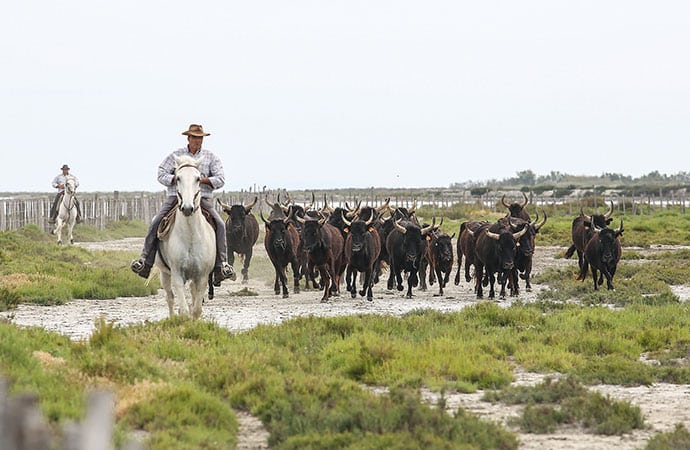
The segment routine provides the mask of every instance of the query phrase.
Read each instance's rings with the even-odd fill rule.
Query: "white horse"
[[[64,226],[67,225],[69,243],[74,244],[73,233],[73,229],[77,219],[76,181],[73,175],[66,175],[65,186],[63,196],[58,211],[55,228],[52,230],[52,234],[57,235],[57,244],[62,245],[62,231]]]
[[[183,316],[201,317],[202,306],[208,287],[209,276],[214,267],[216,250],[215,232],[204,216],[200,207],[201,194],[199,162],[190,156],[183,155],[176,158],[175,178],[178,202],[169,232],[160,238],[155,264],[160,269],[160,280],[166,295],[170,317],[175,314],[174,309],[176,298],[178,302],[178,313]],[[191,295],[191,306],[187,301],[185,294],[185,287],[188,281]]]

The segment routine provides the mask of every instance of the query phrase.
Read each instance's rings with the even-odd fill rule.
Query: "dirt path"
[[[416,291],[413,299],[405,299],[402,293],[387,291],[381,282],[374,289],[374,299],[371,303],[360,297],[353,299],[346,295],[334,298],[326,304],[320,303],[321,293],[312,290],[292,295],[287,299],[274,295],[272,287],[261,281],[251,280],[248,284],[224,282],[216,291],[216,297],[204,305],[203,318],[235,332],[247,330],[259,324],[277,324],[296,316],[335,316],[359,314],[388,314],[398,316],[416,309],[429,308],[445,312],[456,311],[478,302],[469,283],[462,282],[459,286],[448,285],[444,296],[436,296],[437,284],[425,292]],[[578,429],[561,429],[557,433],[545,435],[520,434],[521,449],[624,450],[642,448],[651,435],[663,431],[671,431],[679,421],[690,429],[690,385],[679,385],[657,384],[645,387],[598,386],[594,388],[617,399],[629,400],[641,408],[650,429],[619,437],[589,435]],[[76,300],[60,306],[49,307],[21,304],[17,310],[0,314],[19,326],[38,326],[67,335],[76,340],[85,339],[91,334],[96,320],[100,317],[123,326],[146,321],[158,321],[168,316],[167,307],[163,293],[154,296],[103,300]],[[520,413],[518,408],[481,402],[482,391],[472,394],[446,394],[449,412],[462,406],[484,418],[506,424],[507,419]],[[241,424],[239,449],[267,449],[267,433],[256,419],[243,413],[239,418]],[[572,266],[576,261],[553,258],[564,249],[560,247],[537,247],[533,272],[538,273],[548,266]],[[140,237],[116,241],[77,244],[89,249],[138,251],[144,242]],[[529,373],[516,373],[516,383],[539,383],[544,375]],[[533,284],[535,289],[530,293],[521,291],[520,302],[536,301],[537,293],[545,287]],[[674,286],[674,292],[683,300],[690,298],[690,286]],[[258,296],[242,297],[229,295],[245,287],[260,294]],[[425,391],[424,396],[433,403],[436,394]],[[508,307],[512,302],[511,298],[497,302]],[[256,253],[266,255],[262,245],[257,245]]]

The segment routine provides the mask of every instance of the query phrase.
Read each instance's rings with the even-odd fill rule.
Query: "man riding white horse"
[[[162,220],[177,203],[177,193],[174,181],[175,165],[175,157],[185,154],[191,156],[196,160],[200,160],[199,169],[201,173],[201,208],[211,216],[215,224],[216,244],[216,258],[213,273],[213,284],[218,287],[225,278],[235,279],[234,268],[227,263],[227,249],[225,225],[222,219],[214,207],[212,195],[214,190],[224,186],[225,180],[224,169],[220,158],[209,150],[202,148],[203,138],[211,133],[205,133],[201,125],[193,124],[181,134],[187,136],[188,145],[174,151],[165,158],[158,167],[158,181],[167,188],[167,197],[159,212],[151,222],[144,244],[140,259],[132,261],[131,269],[141,277],[148,278],[156,256],[159,241],[157,235],[158,227]]]
[[[52,182],[52,187],[58,190],[51,207],[49,220],[49,224],[55,224],[58,213],[58,209],[65,190],[65,183],[68,175],[70,177],[70,167],[65,163],[61,168],[62,172],[55,177]],[[75,197],[76,202],[77,214],[76,222],[78,223],[82,222],[81,210],[79,202]],[[75,181],[75,187],[79,187],[79,182],[76,176],[71,175]]]

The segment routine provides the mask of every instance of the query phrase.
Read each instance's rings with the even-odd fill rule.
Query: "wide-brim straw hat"
[[[190,128],[186,131],[182,132],[182,135],[201,137],[208,136],[211,134],[209,133],[205,133],[202,126],[197,124],[192,124],[188,127]]]
[[[70,170],[69,166],[66,164],[64,164],[61,168],[61,170]]]

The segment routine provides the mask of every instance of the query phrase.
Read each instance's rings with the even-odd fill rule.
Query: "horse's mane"
[[[182,166],[189,165],[199,168],[198,167],[201,161],[201,159],[196,159],[191,156],[186,154],[181,154],[183,155],[176,156],[175,160],[176,166],[176,170]]]

